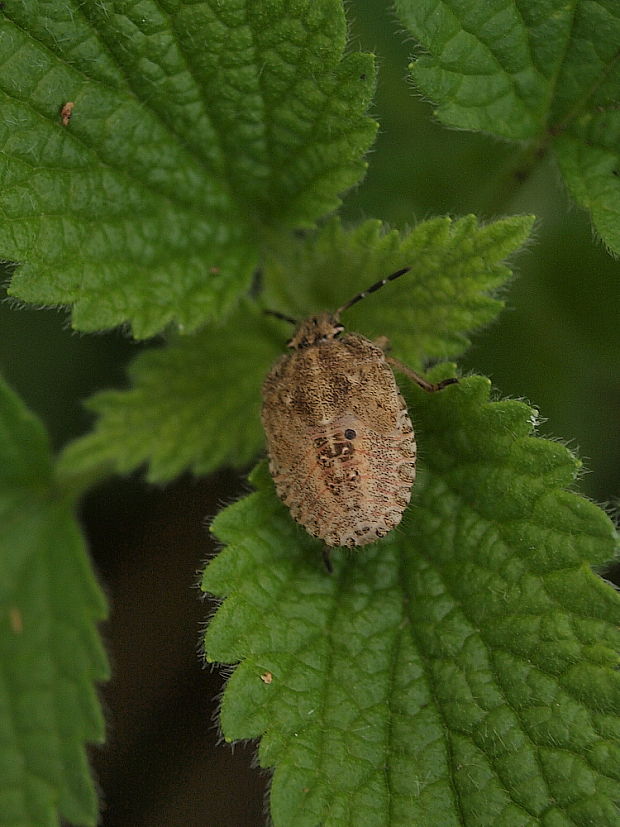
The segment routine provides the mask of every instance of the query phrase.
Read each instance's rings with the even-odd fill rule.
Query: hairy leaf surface
[[[620,5],[614,0],[515,0],[490,0],[484,3],[466,0],[396,0],[398,14],[423,48],[411,65],[412,76],[421,90],[437,104],[436,113],[446,125],[488,132],[511,140],[531,142],[539,154],[549,148],[560,168],[571,195],[591,213],[595,229],[613,252],[620,253]]]
[[[534,220],[532,216],[516,216],[486,224],[480,223],[473,215],[457,220],[443,217],[423,221],[407,233],[385,229],[379,221],[369,220],[351,230],[345,230],[337,220],[332,220],[315,235],[308,236],[305,242],[292,244],[267,266],[265,276],[265,304],[299,318],[324,310],[335,310],[358,292],[403,267],[410,267],[410,271],[343,314],[344,325],[371,338],[388,335],[395,355],[419,368],[425,361],[457,357],[469,346],[471,333],[493,320],[503,307],[500,291],[512,274],[504,262],[526,242]]]
[[[95,623],[106,616],[105,601],[87,560],[83,538],[71,509],[55,485],[49,449],[43,428],[3,382],[0,386],[0,602],[0,740],[2,748],[2,770],[0,774],[0,824],[37,827],[58,824],[62,818],[80,825],[96,825],[98,818],[98,805],[85,754],[86,742],[102,742],[105,727],[93,684],[108,677],[108,667]]]
[[[266,306],[302,317],[321,309],[334,308],[345,299],[407,262],[413,270],[350,311],[343,320],[352,329],[372,337],[389,333],[395,355],[413,365],[462,352],[469,342],[467,333],[494,318],[503,305],[494,293],[511,273],[502,261],[524,243],[533,220],[528,217],[516,217],[481,226],[471,217],[454,222],[446,218],[424,222],[404,238],[397,232],[384,233],[379,222],[371,221],[348,233],[335,220],[305,240],[283,248],[278,259],[272,257],[263,274]],[[224,464],[240,467],[252,460],[263,446],[260,412],[262,383],[272,363],[284,352],[292,331],[287,323],[266,317],[254,303],[245,300],[222,328],[205,330],[193,337],[183,337],[138,356],[130,370],[131,389],[100,391],[87,404],[98,416],[94,430],[68,447],[59,463],[64,474],[75,475],[108,465],[122,474],[148,462],[148,479],[166,481],[188,469],[202,475]]]
[[[313,224],[322,214],[339,206],[339,194],[358,181],[366,167],[360,158],[373,138],[376,124],[364,115],[374,83],[372,57],[353,53],[343,58],[346,32],[342,6],[338,0],[243,0],[177,3],[61,0],[29,0],[5,3],[0,18],[0,145],[3,155],[0,198],[0,256],[20,263],[9,290],[14,297],[39,304],[72,305],[74,327],[91,332],[129,322],[136,337],[152,336],[171,322],[188,331],[228,313],[246,287],[258,262],[264,233]],[[60,109],[69,101],[73,104],[72,118],[64,125]]]
[[[168,480],[187,470],[203,475],[223,465],[240,467],[252,461],[263,446],[260,412],[262,379],[281,351],[276,322],[262,315],[251,302],[243,302],[222,328],[205,330],[191,337],[177,337],[166,345],[148,350],[137,357],[130,369],[131,388],[127,390],[104,390],[94,395],[86,405],[99,416],[94,429],[67,447],[60,459],[59,470],[71,476],[107,466],[123,474],[148,462],[147,478],[155,483]]]
[[[212,528],[225,547],[205,570],[203,589],[225,599],[208,628],[205,644],[208,659],[236,665],[222,702],[221,723],[226,739],[260,738],[260,765],[275,768],[270,799],[275,825],[416,824],[616,824],[620,769],[617,745],[620,690],[617,667],[619,598],[589,567],[607,562],[615,550],[614,527],[599,508],[563,488],[571,484],[580,463],[562,446],[532,436],[535,412],[519,401],[489,402],[489,380],[472,377],[433,396],[413,388],[410,397],[422,453],[420,478],[405,522],[384,540],[355,552],[335,551],[333,577],[322,568],[320,545],[297,526],[277,499],[264,465],[252,478],[258,491],[221,512]],[[434,377],[450,375],[452,368],[444,365]]]

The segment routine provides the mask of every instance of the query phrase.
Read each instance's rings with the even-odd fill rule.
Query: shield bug
[[[430,393],[458,381],[454,377],[433,385],[386,353],[387,340],[372,341],[359,334],[346,332],[340,321],[341,314],[369,294],[409,271],[409,267],[398,270],[354,297],[332,313],[322,312],[300,322],[270,310],[270,314],[297,325],[288,346],[292,350],[275,363],[264,382],[262,415],[272,476],[279,496],[294,517],[310,534],[323,540],[327,547],[325,559],[329,568],[328,548],[340,546],[357,547],[376,541],[398,525],[409,502],[416,471],[416,442],[406,404],[398,389],[391,365]]]

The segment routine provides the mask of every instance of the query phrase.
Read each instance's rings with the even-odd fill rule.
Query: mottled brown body
[[[416,446],[410,418],[390,367],[381,348],[359,334],[344,333],[337,316],[325,313],[302,322],[290,344],[294,352],[282,357],[273,367],[264,383],[262,417],[267,440],[271,471],[278,494],[293,516],[311,534],[322,539],[329,546],[358,546],[370,543],[385,535],[398,524],[409,501],[415,476]]]

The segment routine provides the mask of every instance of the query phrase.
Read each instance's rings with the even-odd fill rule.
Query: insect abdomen
[[[398,391],[394,377],[381,352],[369,341],[357,336],[347,338],[355,351],[355,359],[348,351],[347,340],[293,354],[277,365],[265,382],[263,420],[267,437],[271,471],[278,495],[289,508],[294,519],[329,546],[362,546],[383,537],[399,523],[410,498],[415,475],[416,448],[413,431],[404,401]]]
[[[357,446],[351,456],[340,454],[324,465],[320,480],[317,502],[330,503],[317,534],[328,546],[361,546],[375,541],[384,536],[400,522],[404,510],[408,505],[415,476],[415,443],[412,429],[407,415],[407,433],[397,430],[388,435],[380,435],[351,418],[348,422],[348,430],[355,431]],[[308,508],[300,510],[300,522],[306,526],[306,519],[312,520],[312,504],[306,500]]]

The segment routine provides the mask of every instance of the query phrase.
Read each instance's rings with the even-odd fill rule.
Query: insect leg
[[[325,545],[322,550],[322,557],[325,568],[328,574],[333,574],[333,568],[330,556],[331,548]]]
[[[406,365],[393,357],[387,356],[385,360],[398,371],[406,376],[416,383],[424,390],[428,392],[433,392],[438,391],[449,385],[458,383],[458,378],[454,377],[449,378],[437,383],[430,383]]]

